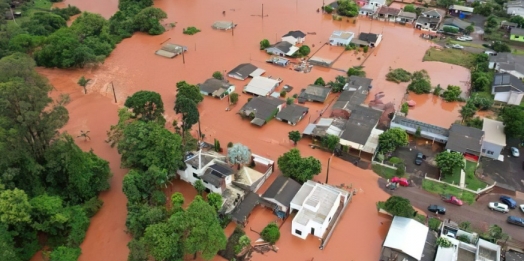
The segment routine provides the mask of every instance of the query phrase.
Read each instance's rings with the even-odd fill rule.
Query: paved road
[[[498,201],[499,195],[487,195],[483,197],[473,205],[456,206],[442,202],[439,196],[425,191],[417,187],[401,187],[394,191],[386,190],[389,194],[403,197],[409,199],[414,207],[425,211],[430,204],[437,204],[447,207],[447,212],[444,218],[448,218],[457,223],[464,221],[469,221],[476,228],[487,229],[490,225],[495,224],[499,225],[505,233],[509,234],[513,239],[524,242],[524,228],[506,223],[506,219],[508,215],[524,217],[524,214],[517,209],[511,210],[509,214],[504,214],[497,212],[490,211],[487,207],[488,202],[494,201]],[[384,188],[386,181],[380,178],[379,183],[380,188]],[[522,200],[519,204],[523,204]]]

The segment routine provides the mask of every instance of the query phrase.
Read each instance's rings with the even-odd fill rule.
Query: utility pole
[[[184,54],[185,52],[184,48],[182,48],[182,54],[183,64],[185,64],[185,58]]]
[[[262,3],[262,20],[264,16],[264,6]]]
[[[115,103],[117,103],[117,99],[115,89],[113,83],[114,82],[111,82],[113,94],[114,94],[114,99]]]
[[[326,178],[325,183],[328,184],[329,173],[330,167],[330,163],[332,158],[334,154],[335,153],[333,153],[328,160],[327,169]]]

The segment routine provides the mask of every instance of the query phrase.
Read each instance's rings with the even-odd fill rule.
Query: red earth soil
[[[120,169],[120,155],[104,141],[109,126],[117,122],[117,110],[129,95],[143,89],[159,92],[164,100],[168,125],[179,116],[172,111],[176,90],[175,83],[182,80],[195,84],[209,78],[214,71],[228,71],[241,63],[250,62],[266,70],[266,76],[279,77],[295,88],[290,96],[320,77],[328,81],[343,73],[337,70],[315,67],[311,73],[305,74],[266,64],[267,54],[259,50],[259,41],[266,38],[273,42],[290,29],[316,33],[307,35],[305,43],[315,52],[326,42],[333,30],[382,33],[385,37],[380,46],[367,55],[345,52],[333,67],[345,70],[360,63],[369,56],[364,65],[368,77],[374,79],[370,97],[380,91],[385,92],[384,102],[395,101],[398,106],[405,93],[405,86],[385,81],[385,74],[392,68],[400,67],[410,71],[426,69],[432,78],[432,84],[452,84],[464,87],[469,75],[466,69],[435,62],[421,62],[425,51],[432,44],[419,37],[420,32],[410,27],[370,20],[361,16],[354,25],[353,20],[333,21],[330,16],[316,13],[322,3],[310,1],[265,2],[257,0],[247,2],[234,0],[216,1],[192,1],[178,2],[159,0],[154,5],[163,9],[169,16],[164,23],[177,22],[176,27],[159,36],[151,36],[139,33],[121,42],[103,65],[96,68],[77,70],[38,69],[44,76],[48,77],[57,90],[52,94],[67,93],[71,94],[71,102],[67,107],[72,117],[64,129],[76,137],[81,131],[90,131],[91,141],[77,140],[83,150],[94,149],[95,153],[110,162],[114,175],[111,181],[111,189],[100,196],[105,202],[101,210],[93,219],[82,247],[81,260],[126,260],[128,254],[127,243],[131,238],[125,233],[126,199],[121,190],[122,179],[127,170]],[[319,241],[313,237],[303,240],[290,235],[291,218],[281,228],[281,238],[277,245],[280,249],[278,253],[254,256],[255,260],[378,260],[380,249],[391,219],[377,214],[375,203],[388,197],[377,185],[378,177],[369,170],[362,170],[335,157],[331,163],[329,183],[337,185],[342,183],[354,185],[358,192],[343,216],[326,248],[322,251],[318,249]],[[292,130],[302,131],[309,122],[315,120],[328,104],[307,103],[311,115],[294,127],[274,120],[259,129],[235,114],[251,95],[241,94],[238,105],[226,112],[227,101],[207,98],[199,106],[203,134],[208,142],[216,138],[223,144],[231,141],[246,144],[255,153],[273,160],[293,147],[286,135]],[[458,116],[456,104],[447,104],[428,96],[412,96],[419,103],[407,116],[445,127],[449,126]],[[75,5],[85,11],[96,12],[108,17],[117,10],[117,1],[92,1],[66,0],[65,4]],[[188,46],[184,64],[182,57],[167,59],[153,54],[165,41]],[[309,148],[309,140],[302,140],[297,146],[304,156],[314,156],[322,161],[324,169],[315,179],[325,181],[327,159],[330,154]],[[274,217],[269,211],[256,209],[248,226],[259,232]],[[177,181],[166,192],[182,191],[188,203],[196,193],[190,185]],[[233,21],[239,26],[232,32],[211,30],[211,23],[221,20]],[[82,75],[93,80],[88,84],[88,94],[84,95],[76,83]],[[192,36],[182,34],[182,27],[195,26],[203,31]],[[231,80],[239,92],[248,81]],[[319,54],[339,51],[335,47],[323,46]],[[436,108],[443,117],[426,117]],[[278,172],[258,192],[263,193]],[[257,236],[247,228],[248,235],[255,241]],[[117,105],[113,100],[112,86],[116,91]],[[263,2],[265,18],[259,17]],[[231,224],[225,231],[229,234],[234,229]],[[331,94],[329,101],[337,97]]]

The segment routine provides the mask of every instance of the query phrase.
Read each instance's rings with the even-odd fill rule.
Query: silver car
[[[452,48],[457,49],[462,49],[465,47],[463,46],[458,44],[454,44],[453,43]]]
[[[509,209],[507,205],[501,203],[495,202],[490,202],[488,205],[488,207],[492,210],[498,211],[504,213],[508,213],[509,211]]]

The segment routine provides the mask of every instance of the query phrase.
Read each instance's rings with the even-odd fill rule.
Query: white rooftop
[[[385,131],[378,129],[374,128],[371,133],[362,150],[369,153],[374,153],[378,145],[379,136]]]
[[[272,79],[265,77],[259,76],[255,76],[249,83],[249,84],[245,86],[244,91],[261,96],[265,96],[269,94],[279,83],[276,79]]]
[[[418,260],[421,260],[429,228],[426,226],[413,219],[403,217],[395,216],[393,220],[385,241],[383,246],[397,250],[402,252]]]
[[[435,261],[455,261],[458,259],[459,247],[459,241],[453,238],[449,237],[445,235],[440,236],[446,239],[452,243],[452,246],[447,248],[439,246],[435,257]]]
[[[484,131],[485,135],[484,140],[491,143],[497,144],[502,146],[506,146],[506,136],[504,133],[504,125],[502,122],[485,118],[484,118],[483,122],[483,126],[482,130]]]
[[[330,37],[330,39],[344,39],[346,40],[353,37],[354,35],[354,33],[349,31],[334,31]]]

